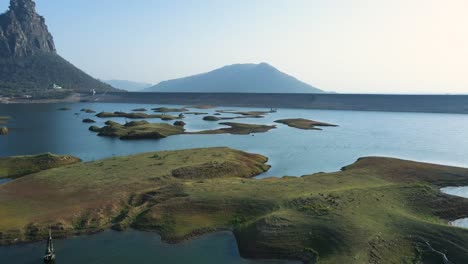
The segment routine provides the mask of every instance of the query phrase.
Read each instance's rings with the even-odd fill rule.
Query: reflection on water
[[[154,233],[134,231],[117,232],[113,231],[107,231],[94,235],[86,235],[63,240],[58,240],[54,242],[58,264],[101,264],[105,263],[120,264],[136,263],[141,264],[167,263],[176,264],[209,264],[213,263],[240,264],[277,264],[296,263],[298,262],[275,261],[256,261],[243,259],[239,255],[235,238],[231,233],[225,232],[204,236],[198,239],[175,245],[168,244],[161,242],[160,237]],[[45,249],[45,242],[24,245],[0,247],[0,263],[31,264],[40,262]]]

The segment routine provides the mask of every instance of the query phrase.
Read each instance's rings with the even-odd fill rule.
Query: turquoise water
[[[404,113],[312,110],[284,109],[260,119],[241,119],[233,121],[273,125],[276,119],[301,117],[336,124],[340,127],[327,127],[320,131],[305,131],[277,124],[277,128],[266,133],[251,135],[181,135],[159,140],[126,141],[99,137],[88,131],[89,124],[81,123],[83,118],[94,118],[99,126],[109,119],[102,119],[80,112],[80,108],[90,108],[98,111],[129,111],[135,108],[152,108],[158,105],[114,104],[56,104],[0,105],[0,115],[12,116],[9,135],[0,137],[0,156],[35,154],[46,152],[74,155],[88,161],[119,155],[128,155],[142,152],[216,146],[226,146],[267,156],[272,169],[259,177],[292,175],[297,176],[318,172],[330,172],[335,171],[363,156],[388,156],[435,163],[468,167],[468,136],[468,115],[446,114]],[[156,234],[131,231],[119,233],[109,231],[93,236],[84,236],[55,242],[60,263],[249,263],[255,263],[240,258],[233,235],[229,233],[215,234],[178,245],[169,245],[162,243]],[[9,247],[0,247],[0,263],[37,263],[44,250],[43,242]],[[220,127],[219,123],[203,121],[203,116],[186,115],[187,130],[194,131]],[[56,108],[70,106],[72,111],[57,111]],[[215,109],[204,110],[190,109],[194,111],[213,113]],[[263,110],[267,109],[230,108],[240,110]],[[120,118],[113,118],[114,121],[125,122]]]

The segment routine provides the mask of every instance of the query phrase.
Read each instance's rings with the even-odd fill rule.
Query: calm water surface
[[[98,111],[129,111],[135,108],[153,108],[157,105],[117,104],[102,104],[56,104],[0,105],[0,115],[8,115],[12,116],[9,126],[11,130],[10,135],[0,137],[0,156],[31,154],[49,152],[74,155],[86,161],[95,160],[118,155],[125,155],[143,152],[217,146],[226,146],[267,156],[272,167],[264,176],[282,176],[287,175],[298,176],[315,172],[328,172],[335,171],[363,156],[389,156],[428,162],[463,166],[468,167],[468,138],[465,133],[468,129],[468,115],[446,114],[406,113],[280,109],[278,113],[271,114],[262,119],[239,119],[233,121],[264,124],[273,124],[276,119],[300,117],[337,124],[336,128],[330,127],[320,131],[301,130],[277,124],[278,128],[263,134],[246,135],[179,135],[160,140],[123,141],[117,139],[97,137],[95,133],[88,131],[89,124],[81,123],[83,118],[91,117],[101,125],[109,119],[102,119],[78,111],[82,108],[90,108]],[[203,121],[203,116],[186,115],[187,129],[193,131],[220,127],[219,123]],[[59,111],[55,109],[66,106],[71,107],[72,111]],[[215,109],[203,110],[191,109],[197,111],[213,113]],[[125,119],[115,118],[111,120],[124,122]],[[250,108],[233,108],[241,110],[255,110]],[[153,122],[162,122],[157,119]]]
[[[306,118],[336,124],[340,127],[330,127],[320,131],[301,130],[277,124],[278,128],[263,134],[247,135],[179,135],[160,140],[123,141],[116,139],[98,137],[88,130],[89,125],[81,122],[83,118],[94,118],[101,127],[106,120],[78,111],[82,108],[90,108],[98,111],[129,111],[135,108],[152,108],[158,105],[122,104],[81,104],[60,104],[0,105],[0,115],[8,115],[12,117],[9,123],[10,135],[0,137],[0,156],[35,154],[46,152],[74,155],[86,161],[151,151],[184,149],[200,147],[225,146],[268,156],[271,170],[259,177],[291,175],[296,176],[322,171],[327,172],[335,171],[363,156],[388,156],[427,162],[468,167],[468,136],[468,115],[444,114],[370,112],[282,109],[261,119],[241,119],[233,121],[273,125],[275,120],[285,118]],[[118,233],[109,231],[93,236],[85,236],[56,242],[60,263],[254,263],[240,258],[232,234],[224,233],[211,235],[179,245],[169,245],[161,243],[158,235],[133,231]],[[37,263],[37,257],[43,255],[44,243],[7,247],[0,247],[0,263],[11,263],[12,258],[18,259],[18,263]],[[186,115],[187,130],[193,131],[218,128],[219,123],[203,121],[203,116]],[[56,109],[65,106],[71,107],[72,111],[57,111]],[[250,110],[266,110],[260,109],[230,107],[227,109]],[[194,111],[213,113],[216,109],[202,110],[190,109]],[[113,118],[114,121],[125,122],[123,118]],[[154,122],[163,122],[155,118]]]
[[[81,236],[63,240],[56,240],[54,244],[57,258],[57,264],[126,264],[130,263],[147,264],[185,264],[189,263],[210,264],[218,264],[222,263],[231,264],[292,264],[298,262],[264,261],[243,260],[239,255],[235,238],[231,233],[219,233],[205,236],[198,239],[175,245],[168,244],[161,242],[160,237],[153,233],[134,231],[117,232],[113,231],[107,231],[96,235]],[[36,264],[41,263],[41,257],[45,250],[45,242],[18,246],[0,247],[0,263],[19,264]]]

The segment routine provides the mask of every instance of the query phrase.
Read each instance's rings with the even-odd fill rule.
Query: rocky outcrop
[[[57,54],[52,34],[49,32],[44,18],[36,13],[36,3],[31,0],[10,0],[10,6],[8,11],[0,15],[0,95],[12,97],[45,98],[62,98],[67,96],[72,92],[84,92],[89,93],[92,89],[97,92],[118,91],[112,87],[94,78],[77,68]]]
[[[49,32],[44,18],[36,13],[35,4],[32,0],[11,0],[9,10],[0,16],[0,56],[4,58],[7,57],[19,57],[38,54],[39,53],[56,53],[54,41],[52,36]]]

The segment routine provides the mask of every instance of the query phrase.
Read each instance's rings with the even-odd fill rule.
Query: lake
[[[388,156],[427,162],[463,166],[468,167],[468,138],[465,133],[468,129],[468,115],[456,114],[441,114],[310,110],[284,109],[260,119],[238,119],[232,121],[250,123],[273,124],[276,119],[301,117],[340,125],[337,127],[328,127],[321,131],[300,130],[277,123],[278,128],[265,133],[246,136],[240,135],[179,135],[160,140],[123,141],[116,139],[98,137],[95,133],[88,131],[89,124],[81,123],[83,118],[90,117],[99,122],[95,125],[101,126],[106,120],[78,111],[82,108],[89,108],[99,111],[130,111],[135,108],[153,108],[157,105],[117,104],[87,104],[32,104],[0,105],[0,115],[10,115],[13,119],[9,122],[10,135],[0,137],[0,156],[35,154],[46,152],[74,155],[86,161],[95,160],[118,155],[128,155],[142,152],[216,146],[226,146],[267,156],[273,168],[262,176],[297,176],[318,172],[330,172],[335,171],[363,156]],[[203,116],[186,115],[187,129],[192,131],[217,128],[217,122],[202,121]],[[56,109],[65,106],[71,107],[72,111],[57,111]],[[265,110],[267,109],[236,108],[231,107],[227,109],[250,110]],[[196,111],[213,113],[215,109],[204,110],[190,109]],[[114,121],[125,122],[124,118],[113,118]],[[158,118],[152,122],[162,122]]]
[[[263,134],[247,135],[180,135],[158,140],[123,141],[118,139],[103,138],[88,130],[89,124],[82,123],[82,118],[93,118],[100,127],[107,119],[101,119],[79,111],[83,108],[90,108],[96,111],[130,111],[135,108],[153,108],[159,105],[96,103],[81,103],[77,104],[22,104],[0,105],[0,116],[5,115],[13,117],[9,122],[10,135],[0,137],[0,156],[35,154],[46,152],[75,155],[87,162],[109,157],[153,151],[219,146],[224,146],[269,156],[270,170],[258,177],[283,176],[299,176],[312,173],[336,171],[363,156],[386,156],[442,164],[468,167],[468,136],[468,115],[380,112],[281,109],[276,113],[269,114],[264,118],[240,119],[227,121],[273,125],[275,120],[286,118],[305,118],[335,124],[340,127],[325,127],[322,131],[294,129],[278,123],[277,128]],[[59,263],[157,263],[233,263],[259,263],[240,258],[233,235],[229,233],[214,234],[178,245],[169,245],[162,243],[156,234],[133,231],[119,233],[108,231],[97,235],[77,237],[56,242]],[[10,247],[0,247],[0,264],[12,258],[18,259],[18,263],[38,263],[45,247],[44,242]],[[187,115],[184,120],[187,124],[186,129],[192,131],[219,128],[218,122],[202,121],[203,116]],[[194,109],[190,110],[213,114],[215,110],[223,109],[248,110],[269,110],[263,109],[230,107],[202,110]],[[71,107],[71,111],[57,111],[62,107]],[[112,118],[118,122],[125,122],[125,118]],[[154,122],[165,122],[155,118]]]
[[[120,264],[134,263],[143,264],[165,263],[178,264],[196,263],[205,264],[217,264],[221,263],[232,264],[283,264],[288,263],[293,264],[298,262],[270,261],[256,261],[243,259],[239,255],[235,238],[231,233],[223,232],[204,236],[200,238],[175,245],[163,243],[158,235],[153,233],[130,230],[125,232],[107,231],[94,235],[87,235],[54,241],[57,263],[72,264],[101,264],[105,263]],[[0,247],[0,263],[31,264],[41,263],[41,258],[45,250],[45,243],[38,242],[25,245]]]

